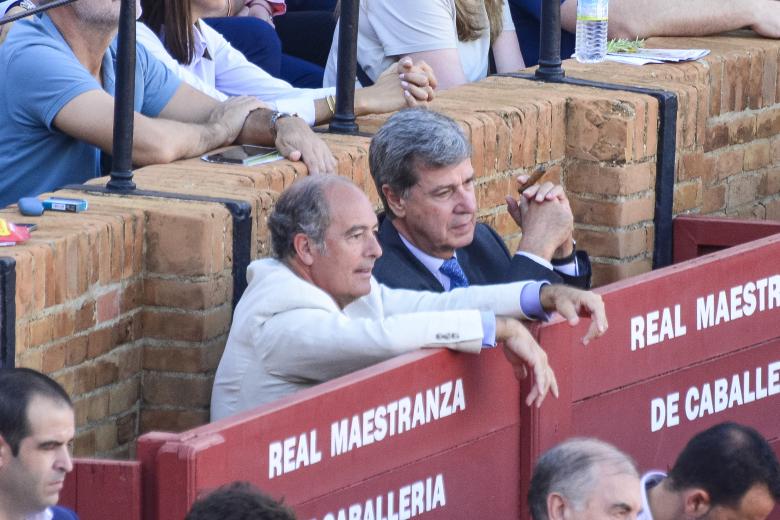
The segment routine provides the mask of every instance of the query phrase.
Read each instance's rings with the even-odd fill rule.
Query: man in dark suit
[[[487,225],[475,222],[477,205],[474,189],[474,174],[470,159],[470,146],[457,124],[452,119],[432,111],[413,109],[394,114],[374,137],[370,149],[370,169],[386,211],[381,221],[379,233],[383,254],[375,263],[374,274],[380,282],[391,287],[442,292],[458,286],[493,284],[521,280],[537,280],[539,289],[543,283],[564,283],[582,288],[589,288],[591,271],[587,253],[575,250],[572,238],[573,220],[568,201],[561,187],[546,183],[529,187],[517,201],[507,196],[509,212],[524,231],[516,254],[511,255],[497,233]],[[531,315],[544,317],[537,298],[524,299],[524,308],[532,311]]]

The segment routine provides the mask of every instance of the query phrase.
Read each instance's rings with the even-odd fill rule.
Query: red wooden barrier
[[[554,368],[565,382],[560,400],[546,404],[525,422],[532,430],[523,450],[528,460],[571,435],[588,435],[608,440],[635,456],[641,468],[668,468],[686,441],[696,432],[728,419],[753,425],[777,447],[780,440],[780,264],[780,235],[775,235],[603,288],[611,327],[606,335],[590,347],[576,346],[573,342],[584,330],[584,325],[575,330],[560,322],[540,327],[540,342],[547,350]]]
[[[677,263],[726,248],[763,238],[780,232],[780,222],[774,221],[740,220],[721,217],[699,216],[679,216],[674,219],[673,226],[673,233],[674,239],[673,250],[674,262]]]
[[[81,520],[142,520],[141,495],[141,463],[137,461],[123,461],[88,459],[75,459],[74,469],[67,477],[60,498],[61,504],[77,511]]]
[[[516,518],[519,508],[519,391],[508,364],[499,350],[487,351],[476,357],[441,351],[424,351],[397,358],[262,407],[254,411],[195,429],[161,445],[156,455],[157,493],[155,502],[159,519],[181,518],[198,494],[234,479],[248,480],[275,496],[283,496],[304,519],[354,518],[354,511],[372,509],[373,518],[393,518],[393,513],[426,514],[426,518]],[[157,439],[144,436],[138,444],[143,453],[154,452]]]

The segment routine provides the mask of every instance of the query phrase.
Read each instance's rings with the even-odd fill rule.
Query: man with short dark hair
[[[234,482],[223,486],[196,501],[185,518],[185,520],[296,520],[293,512],[282,504],[269,497],[247,482]]]
[[[643,511],[640,520],[683,520],[707,517],[716,520],[762,520],[770,514],[775,504],[780,498],[780,465],[770,445],[755,429],[731,422],[724,422],[703,431],[692,437],[678,457],[668,475],[658,471],[647,472],[642,478]]]
[[[541,456],[535,466],[528,495],[528,501],[532,520],[599,520],[608,518],[634,520],[641,507],[640,495],[638,491],[639,477],[634,461],[628,456],[610,444],[593,438],[572,438],[554,447]]]
[[[70,451],[75,431],[73,407],[69,397],[62,387],[50,378],[31,369],[21,368],[11,369],[0,369],[0,517],[4,520],[72,520],[77,518],[74,512],[56,506],[67,473],[74,469]]]
[[[21,197],[37,195],[71,183],[82,183],[101,174],[100,152],[112,153],[117,50],[115,39],[118,29],[120,2],[115,0],[80,0],[71,4],[52,9],[40,17],[30,17],[16,23],[0,49],[0,68],[3,72],[0,93],[0,208]],[[257,98],[239,97],[219,102],[179,81],[141,45],[136,45],[136,55],[132,162],[138,166],[163,163],[194,156],[234,142],[275,145],[286,158],[305,161],[310,173],[334,172],[336,163],[328,148],[299,116],[268,110]]]
[[[503,340],[505,353],[519,379],[533,370],[534,383],[525,403],[540,405],[549,389],[557,396],[557,384],[546,355],[518,318],[525,318],[520,305],[521,295],[528,282],[458,289],[444,294],[393,289],[381,285],[371,276],[374,263],[383,253],[376,238],[377,218],[366,195],[349,180],[336,176],[318,176],[299,180],[281,194],[269,219],[273,257],[254,261],[248,269],[248,286],[237,305],[227,343],[215,376],[211,407],[212,421],[422,347],[445,347],[475,354]],[[580,291],[576,296],[559,292],[553,306],[572,322],[579,312],[594,316],[587,337],[595,338],[606,332],[607,324],[601,296]]]

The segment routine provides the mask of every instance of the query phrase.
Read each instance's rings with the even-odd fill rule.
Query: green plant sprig
[[[607,42],[607,53],[634,53],[645,46],[645,40],[638,38],[634,40],[622,39],[612,39]]]

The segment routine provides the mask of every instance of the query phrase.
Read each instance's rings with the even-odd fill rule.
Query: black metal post
[[[16,272],[15,268],[16,264],[15,259],[11,257],[0,257],[0,368],[11,368],[15,366],[15,341],[16,309],[15,305],[16,297]]]
[[[77,0],[57,0],[47,4],[27,11],[3,17],[0,17],[0,25],[13,22],[22,18],[41,13],[76,1]]]
[[[329,131],[336,133],[349,134],[354,134],[358,132],[358,126],[355,122],[354,104],[356,69],[357,36],[359,9],[359,0],[343,0],[341,4],[341,10],[339,22],[339,32],[335,113],[329,125]]]
[[[135,31],[136,15],[136,9],[135,0],[121,0],[116,70],[113,146],[111,178],[107,184],[108,190],[121,192],[134,190],[136,186],[133,181],[132,162],[136,52],[136,35]]]
[[[562,70],[560,54],[561,40],[560,5],[560,0],[543,0],[541,8],[540,31],[540,51],[538,67],[535,73],[537,78],[546,81],[561,81],[566,73]]]

